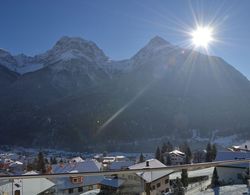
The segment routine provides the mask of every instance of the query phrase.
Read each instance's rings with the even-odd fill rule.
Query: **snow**
[[[84,160],[80,157],[74,157],[76,158],[72,158],[70,162],[73,163],[84,162]]]
[[[41,69],[45,66],[42,64],[30,64],[20,67],[15,67],[14,71],[19,73],[22,74],[23,74],[36,71]]]
[[[212,176],[214,168],[215,167],[209,167],[211,168],[200,169],[198,170],[188,171],[188,177],[190,178],[204,176]],[[172,179],[172,180],[177,178],[177,177],[181,178],[181,172],[176,172],[171,174],[170,175],[170,179]]]
[[[142,178],[147,182],[151,182],[157,179],[165,176],[174,171],[170,170],[165,170],[167,171],[162,171],[144,172],[139,172],[135,173],[140,177]],[[145,162],[140,163],[130,166],[129,169],[142,169],[153,168],[157,168],[166,167],[166,165],[165,165],[156,159],[150,159]],[[146,166],[147,161],[149,166]]]
[[[100,189],[96,189],[92,190],[85,192],[79,195],[96,195],[100,193]]]
[[[168,153],[171,154],[182,155],[186,155],[184,153],[178,150],[174,150]]]
[[[248,192],[247,186],[242,184],[243,185],[237,185],[225,186],[219,187],[219,194],[222,195],[237,195],[242,194]],[[198,194],[205,195],[213,195],[215,194],[213,189],[208,189],[208,190],[201,192]]]

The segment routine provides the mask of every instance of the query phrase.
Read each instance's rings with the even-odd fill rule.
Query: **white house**
[[[185,153],[182,152],[176,149],[168,153],[169,157],[170,156],[172,166],[173,165],[178,165],[185,164],[186,158],[186,157]]]
[[[232,183],[237,184],[241,184],[242,182],[242,175],[244,175],[246,171],[246,168],[249,168],[250,165],[247,163],[243,163],[239,164],[233,164],[224,166],[220,166],[216,168],[218,173],[219,181],[224,184],[230,184]],[[231,160],[237,160],[250,159],[250,152],[239,150],[233,151],[222,151],[218,152],[216,157],[216,161]]]
[[[163,192],[168,192],[170,188],[169,181],[169,174],[173,171],[169,170],[164,171],[160,170],[162,171],[157,171],[147,172],[141,171],[134,174],[125,174],[119,175],[119,178],[121,178],[125,180],[124,185],[123,183],[121,193],[135,193],[155,195],[165,193]],[[145,162],[140,163],[130,166],[129,169],[142,169],[157,168],[161,168],[166,167],[166,166],[156,159],[150,159]]]
[[[25,195],[37,195],[50,189],[55,185],[53,182],[45,178],[33,178],[31,179],[13,179],[12,181],[8,180],[0,180],[0,194],[4,194]],[[25,175],[37,174],[38,173],[32,172],[27,172]]]

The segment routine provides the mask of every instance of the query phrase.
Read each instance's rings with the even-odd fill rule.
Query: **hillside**
[[[43,146],[55,148],[63,147],[65,149],[82,150],[99,145],[112,146],[122,147],[122,144],[142,140],[161,137],[178,140],[192,138],[192,129],[198,129],[202,137],[210,137],[212,131],[218,130],[218,135],[228,135],[237,134],[239,138],[244,137],[250,137],[246,130],[250,128],[250,82],[238,71],[219,57],[209,56],[193,51],[175,46],[166,41],[160,37],[155,37],[144,47],[129,59],[121,61],[111,61],[95,43],[79,38],[62,37],[53,48],[44,53],[33,57],[17,57],[7,53],[0,55],[0,80],[2,91],[0,102],[1,111],[0,118],[1,143],[29,146]],[[25,73],[13,67],[25,67]]]

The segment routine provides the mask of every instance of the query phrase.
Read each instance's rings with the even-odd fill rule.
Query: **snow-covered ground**
[[[219,188],[219,194],[222,195],[238,195],[243,194],[247,192],[248,192],[248,190],[247,185],[233,185],[231,186],[223,186]],[[208,189],[202,192],[197,193],[197,194],[204,195],[213,195],[215,194],[213,189]]]

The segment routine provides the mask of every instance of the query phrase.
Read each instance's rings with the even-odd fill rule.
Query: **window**
[[[158,189],[161,185],[161,183],[157,183],[157,187]]]
[[[155,190],[155,185],[153,185],[152,188],[152,190]]]
[[[69,194],[73,193],[74,189],[72,188],[71,188],[67,191],[69,191]]]
[[[83,192],[83,187],[78,187],[78,192]]]
[[[165,182],[166,185],[169,181],[169,179],[166,179]]]

